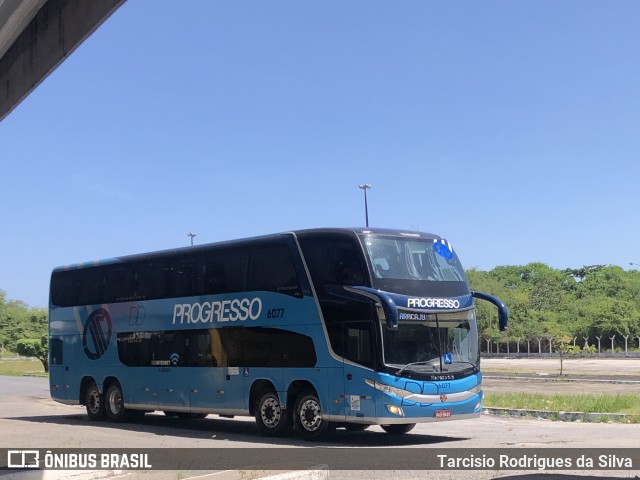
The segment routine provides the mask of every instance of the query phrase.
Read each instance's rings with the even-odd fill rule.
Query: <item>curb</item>
[[[600,423],[612,421],[617,421],[623,423],[631,423],[630,421],[624,422],[624,420],[637,419],[636,415],[612,413],[597,413],[575,412],[548,411],[489,407],[483,407],[483,413],[487,415],[496,415],[520,417],[535,417],[535,419],[543,419],[557,421],[573,422],[596,423]]]

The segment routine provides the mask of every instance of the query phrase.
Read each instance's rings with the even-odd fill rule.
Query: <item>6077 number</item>
[[[275,308],[271,309],[268,309],[267,314],[267,318],[272,319],[279,319],[284,317],[284,313],[285,309],[283,308]]]

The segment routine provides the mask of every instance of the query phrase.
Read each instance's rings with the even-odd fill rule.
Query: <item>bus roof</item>
[[[55,268],[53,272],[73,270],[134,261],[182,254],[188,252],[195,254],[206,251],[213,247],[221,247],[272,239],[289,235],[340,234],[350,236],[355,236],[367,234],[397,236],[439,240],[444,237],[430,233],[395,229],[363,227],[325,227],[319,228],[295,230],[273,234],[222,241],[193,246],[182,247],[137,254],[128,255],[61,266]]]

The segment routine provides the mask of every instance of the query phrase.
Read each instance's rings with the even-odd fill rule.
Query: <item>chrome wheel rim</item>
[[[88,407],[91,413],[98,414],[100,410],[101,405],[100,404],[100,397],[99,393],[97,389],[93,389],[89,392],[88,399]]]
[[[300,422],[301,426],[306,430],[312,432],[316,430],[320,427],[322,420],[322,415],[320,405],[318,401],[314,399],[308,399],[301,404],[299,412]]]
[[[110,410],[113,414],[119,414],[122,408],[122,397],[119,390],[115,389],[110,392],[108,402]]]
[[[262,403],[261,408],[261,419],[265,426],[272,428],[278,425],[281,419],[281,415],[282,413],[280,405],[277,399],[269,397]]]

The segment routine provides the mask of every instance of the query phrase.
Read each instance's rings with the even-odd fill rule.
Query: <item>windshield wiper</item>
[[[413,362],[406,365],[401,368],[396,374],[396,376],[400,376],[404,370],[411,366],[422,365],[430,365],[434,370],[438,370],[437,366],[433,364],[439,359],[432,359],[428,361]],[[474,363],[466,361],[457,361],[446,365],[465,364],[471,366],[473,373],[478,373],[480,370]],[[441,372],[447,372],[447,369],[443,368]]]
[[[462,364],[466,364],[471,366],[474,372],[474,373],[478,373],[480,371],[479,369],[474,363],[466,361],[457,361],[448,365]]]
[[[426,361],[414,362],[406,364],[406,365],[399,370],[395,375],[400,376],[402,372],[406,369],[411,366],[422,365],[429,365],[435,370],[437,370],[437,368],[433,363],[433,358],[432,360]]]

